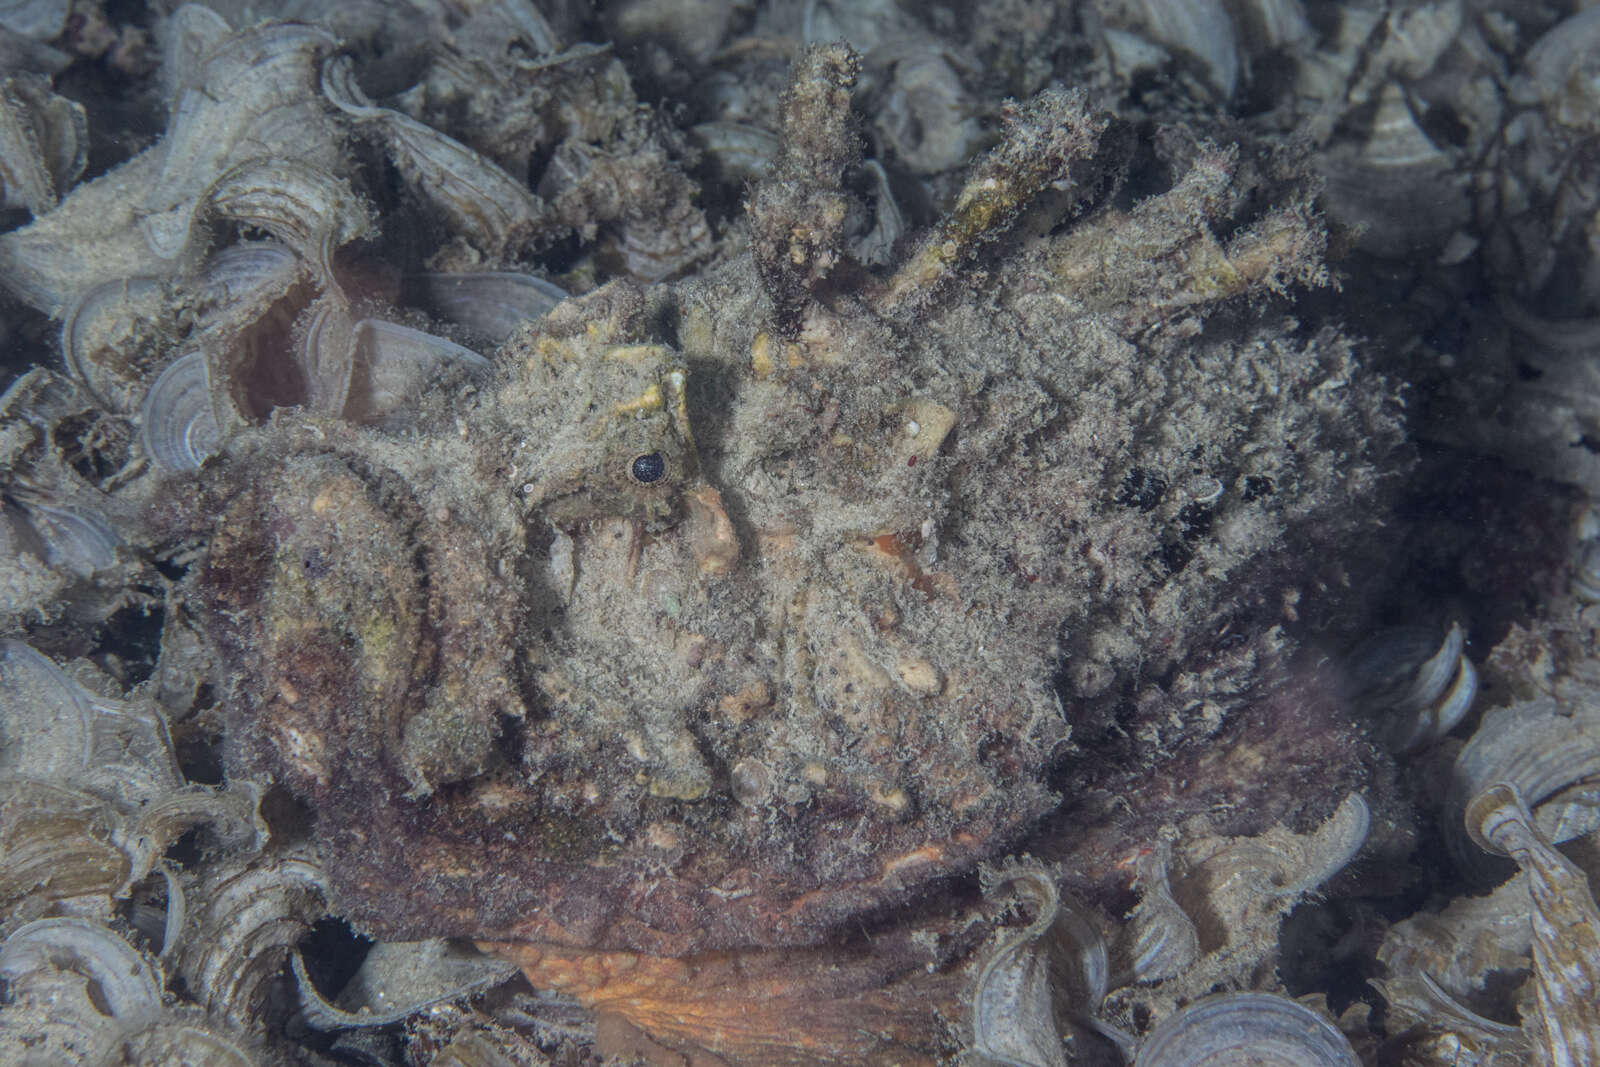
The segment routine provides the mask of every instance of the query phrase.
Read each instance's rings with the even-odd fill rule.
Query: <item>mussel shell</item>
[[[432,1006],[475,994],[501,983],[518,972],[515,963],[478,952],[466,943],[432,939],[418,942],[379,942],[369,950],[359,969],[332,1004],[310,983],[303,960],[297,952],[293,958],[294,973],[299,981],[303,1017],[313,1027],[326,1030],[389,1025]]]
[[[161,313],[160,306],[167,296],[165,287],[156,277],[133,277],[106,282],[86,289],[64,313],[59,345],[68,371],[105,405],[118,413],[135,410],[151,370],[149,326]]]
[[[354,359],[350,388],[343,410],[344,417],[356,422],[381,423],[402,410],[419,396],[428,382],[444,367],[454,365],[473,371],[488,368],[488,360],[471,350],[435,335],[384,320],[364,319],[354,325]]]
[[[1188,968],[1200,955],[1199,935],[1195,924],[1173,898],[1167,870],[1167,850],[1163,847],[1141,858],[1137,866],[1141,899],[1119,931],[1112,950],[1116,969],[1111,985],[1118,987],[1135,982],[1154,982],[1175,976]]]
[[[1212,87],[1224,99],[1232,96],[1238,84],[1241,66],[1240,43],[1227,6],[1220,0],[1135,0],[1121,9],[1118,29],[1139,31],[1140,35],[1176,52],[1185,53],[1203,68]]]
[[[104,801],[82,792],[28,779],[0,778],[0,907],[11,909],[26,900],[31,907],[49,901],[105,896],[122,891],[137,874],[128,855],[115,841],[119,822]]]
[[[1531,807],[1539,829],[1556,844],[1600,828],[1600,704],[1585,699],[1570,707],[1542,698],[1491,711],[1455,761],[1445,802],[1444,825],[1454,856],[1463,869],[1481,878],[1497,880],[1511,871],[1508,864],[1493,861],[1467,839],[1464,818],[1471,800],[1497,781],[1513,784]]]
[[[36,216],[55,207],[59,197],[83,171],[87,158],[87,120],[83,106],[51,91],[46,80],[17,75],[0,82],[0,198],[9,206],[23,206]]]
[[[180,779],[173,757],[165,720],[157,711],[95,694],[62,671],[54,662],[18,640],[0,641],[0,738],[0,775],[19,775],[87,792],[129,811],[149,805],[178,787]]]
[[[104,516],[94,509],[73,505],[59,505],[30,494],[18,494],[17,504],[26,520],[27,532],[17,532],[32,535],[30,547],[50,566],[73,574],[81,578],[89,578],[99,571],[116,566],[117,548],[123,541]]]
[[[353,66],[347,57],[334,57],[322,66],[322,90],[328,101],[356,123],[384,132],[398,169],[415,189],[424,194],[454,229],[481,249],[497,253],[521,243],[534,233],[543,213],[543,205],[525,184],[468,146],[403,113],[374,106],[355,82]]]
[[[44,42],[53,40],[63,32],[72,7],[70,0],[24,0],[6,4],[0,10],[0,28],[36,41]]]
[[[1585,543],[1576,554],[1570,588],[1573,595],[1580,601],[1586,604],[1600,604],[1600,541],[1591,541]]]
[[[1470,709],[1477,692],[1477,671],[1464,655],[1465,635],[1460,625],[1454,623],[1442,637],[1432,626],[1401,626],[1381,630],[1360,643],[1347,657],[1344,696],[1358,714],[1374,719],[1377,732],[1390,750],[1405,753],[1439,740],[1459,723]]]
[[[1093,1013],[1106,992],[1107,950],[1100,932],[1073,901],[1064,903],[1050,871],[1034,865],[1019,865],[991,877],[990,894],[1014,887],[1018,899],[1030,903],[1035,913],[1028,926],[1007,938],[990,956],[978,979],[972,1006],[973,1047],[985,1060],[1010,1064],[1035,1064],[1041,1067],[1067,1067],[1060,1038],[1056,1002],[1077,1000],[1072,994],[1081,994],[1083,1001],[1070,1004],[1070,1009]],[[1053,963],[1058,960],[1061,972],[1079,987],[1071,991],[1055,989]]]
[[[49,970],[72,972],[77,983],[91,985],[90,998],[99,1012],[100,1024],[112,1020],[127,1028],[154,1021],[162,1012],[161,986],[155,970],[141,954],[104,925],[83,919],[63,917],[38,920],[20,927],[0,947],[0,979],[10,983],[28,980],[30,975]]]
[[[1220,994],[1200,1000],[1166,1019],[1152,1032],[1140,1050],[1134,1067],[1231,1067],[1246,1064],[1256,1067],[1360,1067],[1360,1061],[1346,1037],[1326,1018],[1296,1002],[1273,994],[1245,992]]]
[[[192,997],[213,1017],[225,1019],[242,1028],[249,1026],[273,991],[289,952],[324,914],[322,871],[304,855],[259,856],[246,862],[217,862],[189,891],[187,922],[192,926],[179,937],[173,951],[174,969],[183,977]]]
[[[223,309],[266,287],[296,275],[300,269],[299,262],[291,249],[275,241],[258,240],[242,242],[220,250],[207,261],[202,272],[197,302],[202,309]]]
[[[206,459],[221,450],[221,434],[212,406],[212,393],[206,360],[203,351],[193,349],[172,362],[157,378],[146,395],[141,417],[140,439],[147,454],[158,466],[171,471],[197,470]]]
[[[533,275],[517,272],[486,271],[467,273],[426,273],[414,275],[407,279],[407,300],[435,318],[459,326],[497,347],[522,323],[540,319],[569,295],[562,288]]]

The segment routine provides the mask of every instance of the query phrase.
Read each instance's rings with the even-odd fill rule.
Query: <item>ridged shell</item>
[[[402,413],[443,369],[452,365],[470,372],[486,369],[489,361],[475,352],[439,336],[376,318],[353,321],[340,299],[324,297],[315,308],[297,354],[305,380],[309,383],[308,408],[314,412],[338,415],[351,421],[378,425]]]
[[[1524,57],[1524,74],[1513,86],[1513,97],[1524,104],[1542,100],[1551,107],[1552,115],[1564,125],[1580,130],[1593,131],[1597,122],[1596,109],[1600,104],[1600,87],[1594,78],[1593,57],[1600,46],[1600,11],[1590,8],[1563,19],[1537,40]]]
[[[10,909],[26,900],[51,901],[119,894],[136,877],[128,853],[117,841],[121,822],[105,802],[82,792],[24,779],[0,779],[0,908]]]
[[[1328,1019],[1294,1001],[1273,994],[1246,992],[1221,994],[1201,1000],[1165,1020],[1147,1038],[1135,1062],[1135,1067],[1230,1067],[1247,1063],[1253,1067],[1361,1067],[1361,1062],[1345,1036]]]
[[[0,9],[0,25],[13,33],[38,41],[51,41],[62,33],[71,10],[71,0],[14,0]]]
[[[467,146],[399,112],[374,106],[355,83],[352,63],[345,57],[334,57],[323,66],[322,89],[328,100],[357,123],[374,127],[386,137],[398,167],[412,187],[427,198],[448,220],[451,228],[491,255],[498,255],[526,241],[538,229],[544,207],[527,186]]]
[[[336,40],[324,31],[308,25],[276,22],[226,36],[204,58],[191,81],[180,81],[167,135],[162,144],[162,165],[148,192],[139,226],[157,257],[176,261],[190,240],[194,209],[212,186],[237,167],[259,161],[270,170],[276,162],[324,169],[338,164],[340,149],[315,97],[315,71],[322,54],[336,46]],[[236,178],[223,183],[228,187],[247,183]],[[212,198],[228,199],[228,193],[212,193]]]
[[[1190,55],[1204,68],[1212,87],[1225,99],[1233,95],[1239,80],[1241,60],[1235,27],[1223,0],[1126,0],[1109,20],[1120,29],[1134,30],[1172,50]]]
[[[1400,1036],[1384,1048],[1400,1067],[1437,1067],[1441,1065],[1470,1064],[1479,1067],[1520,1067],[1533,1061],[1533,1051],[1519,1027],[1491,1020],[1471,1011],[1446,992],[1425,972],[1407,974],[1370,981],[1389,1005],[1389,1031]]]
[[[1447,840],[1461,868],[1484,880],[1500,881],[1509,873],[1509,865],[1491,860],[1465,838],[1464,817],[1471,799],[1498,781],[1515,785],[1534,813],[1541,833],[1558,844],[1600,827],[1600,788],[1594,784],[1600,776],[1600,701],[1591,696],[1568,706],[1544,697],[1491,711],[1459,754],[1453,767],[1443,815]]]
[[[291,158],[247,159],[224,173],[209,187],[199,205],[207,215],[258,228],[280,241],[306,263],[316,265],[322,286],[335,286],[331,255],[333,250],[368,233],[373,224],[365,204],[345,179],[313,163]]]
[[[0,1009],[0,1058],[10,1063],[113,1063],[112,1054],[122,1039],[159,1021],[164,1014],[160,976],[149,960],[105,926],[85,919],[60,917],[37,920],[18,928],[0,947],[0,979],[6,987],[5,1007]]]
[[[56,505],[37,494],[14,490],[15,501],[33,536],[28,547],[41,557],[46,564],[84,578],[117,565],[117,550],[124,542],[104,516],[92,508],[76,505]]]
[[[179,357],[159,375],[147,394],[141,415],[140,434],[144,450],[158,466],[171,471],[196,470],[221,448],[221,434],[212,406],[212,392],[204,353],[196,349]]]
[[[1585,874],[1554,847],[1537,825],[1515,785],[1497,781],[1472,799],[1465,814],[1467,831],[1480,846],[1511,858],[1525,871],[1532,904],[1533,960],[1537,991],[1535,1017],[1524,1021],[1524,1030],[1541,1053],[1540,1060],[1552,1064],[1588,1064],[1600,1062],[1600,915]]]
[[[82,105],[51,92],[44,80],[21,75],[0,81],[0,203],[12,207],[23,207],[36,216],[55,207],[59,197],[82,172],[87,159],[87,119]]]
[[[1111,985],[1117,987],[1135,982],[1153,982],[1175,976],[1189,967],[1201,955],[1197,927],[1173,897],[1168,877],[1166,855],[1163,847],[1142,857],[1138,865],[1138,884],[1142,897],[1119,932],[1113,947],[1113,960],[1116,968]]]
[[[164,718],[153,709],[100,696],[87,690],[47,658],[20,641],[0,641],[0,730],[6,743],[0,751],[0,775],[22,776],[91,793],[126,809],[145,807],[181,785]]]
[[[61,351],[67,370],[107,407],[116,412],[136,411],[156,358],[149,325],[161,315],[160,307],[167,298],[165,287],[154,277],[134,277],[106,282],[83,291],[64,314],[60,336]]]
[[[369,949],[361,966],[331,1004],[312,986],[298,952],[292,961],[299,984],[303,1016],[310,1025],[319,1029],[380,1026],[397,1022],[432,1006],[476,994],[501,983],[518,973],[517,964],[481,953],[462,943],[436,939],[418,942],[380,942]]]
[[[219,862],[211,865],[186,892],[189,928],[183,933],[174,957],[174,970],[185,978],[190,993],[210,1014],[244,1030],[260,1025],[264,998],[269,996],[290,952],[324,913],[322,872],[308,856],[265,855],[246,862]]]
[[[343,413],[345,418],[364,423],[380,423],[407,407],[444,368],[454,366],[471,372],[486,369],[490,362],[475,352],[436,335],[379,319],[365,319],[355,324],[355,357],[351,388]]]
[[[1532,934],[1527,921],[1527,889],[1524,878],[1517,875],[1484,896],[1459,896],[1439,912],[1423,912],[1391,925],[1376,956],[1396,983],[1422,976],[1437,984],[1442,994],[1465,998],[1482,989],[1489,974],[1495,971],[1511,972],[1528,967]]]
[[[435,318],[458,326],[496,347],[523,323],[540,319],[569,295],[561,288],[536,276],[517,272],[485,271],[468,273],[427,273],[415,275],[407,280],[407,302],[422,309]]]
[[[1078,905],[1063,902],[1050,872],[1036,865],[1016,865],[988,875],[990,895],[1011,891],[1032,910],[1033,917],[1026,927],[1008,937],[990,956],[978,979],[972,1002],[973,1051],[990,1060],[1022,1067],[1065,1067],[1067,1062],[1060,1035],[1063,1020],[1057,1017],[1057,1002],[1073,1013],[1092,1015],[1108,990],[1109,970],[1106,945],[1099,930]],[[1062,979],[1072,988],[1057,988]]]
[[[1326,198],[1331,214],[1348,224],[1365,228],[1359,239],[1363,247],[1381,256],[1397,257],[1436,247],[1470,220],[1467,174],[1456,168],[1456,158],[1436,144],[1419,123],[1404,89],[1392,83],[1380,90],[1369,121],[1357,140],[1334,143],[1319,158],[1318,165],[1327,180]]]
[[[0,641],[0,784],[9,783],[11,846],[7,859],[21,865],[0,875],[0,883],[24,894],[39,886],[53,893],[50,860],[58,852],[65,868],[78,873],[63,880],[117,894],[149,873],[169,845],[195,824],[210,823],[223,843],[255,848],[264,832],[255,815],[256,793],[247,782],[225,791],[185,785],[174,760],[165,719],[151,704],[110,699],[89,691],[45,657],[19,641]],[[119,869],[123,876],[115,886],[103,885]],[[121,853],[121,863],[101,846],[110,845]]]
[[[202,314],[223,310],[266,288],[281,288],[284,282],[297,274],[300,268],[294,252],[288,247],[275,241],[254,240],[239,243],[220,250],[208,259],[200,275],[197,302]]]
[[[261,25],[217,39],[213,33],[184,34],[183,27],[215,24],[216,15],[178,18],[172,58],[189,57],[171,71],[173,101],[166,134],[158,143],[99,179],[78,185],[59,206],[23,228],[0,235],[0,276],[17,297],[48,314],[59,315],[89,289],[138,277],[166,278],[191,270],[213,236],[208,226],[196,225],[196,208],[218,179],[251,160],[286,161],[331,172],[345,171],[345,139],[336,119],[327,114],[316,90],[316,71],[322,55],[336,44],[334,37],[313,27],[285,23]]]
[[[38,920],[16,929],[0,948],[0,979],[7,993],[0,1009],[0,1061],[19,1064],[96,1063],[161,1064],[182,1067],[247,1067],[255,1061],[230,1039],[212,1030],[195,1012],[167,1007],[162,996],[163,976],[155,964],[103,924],[84,919],[63,917]]]
[[[1452,624],[1441,641],[1437,629],[1409,625],[1382,630],[1361,643],[1347,658],[1344,697],[1357,715],[1374,720],[1374,733],[1389,750],[1406,754],[1436,742],[1462,721],[1477,694],[1477,673],[1464,654],[1465,636],[1460,624]]]
[[[1224,847],[1202,863],[1191,879],[1203,881],[1219,892],[1237,883],[1249,894],[1242,902],[1241,912],[1259,907],[1260,898],[1296,898],[1317,888],[1344,868],[1363,848],[1370,828],[1370,809],[1360,794],[1350,793],[1323,823],[1308,834],[1286,835],[1287,839],[1248,838]],[[1214,898],[1211,906],[1225,916],[1230,909]]]

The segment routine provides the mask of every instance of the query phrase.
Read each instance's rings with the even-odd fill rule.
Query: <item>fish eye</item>
[[[661,479],[666,471],[666,461],[658,451],[636,457],[632,462],[631,469],[632,477],[641,484],[651,484]]]

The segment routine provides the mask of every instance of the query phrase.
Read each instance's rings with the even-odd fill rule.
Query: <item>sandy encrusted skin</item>
[[[380,936],[466,935],[662,954],[827,941],[842,924],[1009,848],[1074,785],[1048,777],[1064,755],[1115,728],[1146,741],[1141,762],[1213,733],[1278,660],[1275,627],[1294,598],[1266,559],[1344,535],[1372,494],[1376,460],[1394,446],[1393,416],[1380,386],[1357,377],[1345,342],[1237,307],[1207,324],[1198,312],[1220,299],[1318,275],[1319,230],[1293,185],[1272,184],[1270,168],[1200,145],[1173,190],[1119,213],[1107,201],[1121,160],[1094,155],[1100,122],[1059,91],[1011,113],[1011,140],[976,170],[953,215],[885,282],[804,267],[806,255],[832,256],[825,231],[783,270],[755,256],[677,285],[643,291],[619,282],[569,304],[504,347],[492,388],[442,398],[411,436],[284,423],[237,444],[221,484],[234,487],[200,584],[230,671],[236,768],[270,772],[311,801],[331,856],[336,909]],[[773,235],[805,215],[784,196],[817,197],[814,183],[774,179],[753,197],[754,230]],[[1260,821],[1327,814],[1359,757],[1326,762],[1298,810],[1262,809]],[[807,92],[803,74],[786,123],[803,144],[806,123],[837,127],[840,94]],[[1231,630],[1249,646],[1230,673],[1191,663]],[[1028,211],[1058,209],[1064,195],[1083,219],[1059,237],[1028,225]],[[663,481],[629,487],[629,457],[657,452],[670,461]],[[1128,254],[1155,268],[1152,283],[1104,278]],[[838,49],[802,69],[834,85],[850,62]],[[1140,687],[1159,676],[1187,708],[1141,698]],[[1245,186],[1284,205],[1261,213]]]

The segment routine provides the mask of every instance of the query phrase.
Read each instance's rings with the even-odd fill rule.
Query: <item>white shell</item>
[[[174,953],[174,969],[185,978],[191,995],[212,1015],[243,1029],[252,1025],[292,949],[324,913],[322,872],[308,856],[292,854],[285,856],[262,856],[252,860],[213,863],[187,893],[188,926]]]
[[[385,134],[397,165],[410,184],[448,218],[451,226],[481,249],[497,254],[526,240],[535,230],[543,214],[543,204],[527,187],[473,149],[400,112],[373,106],[355,83],[352,66],[347,57],[336,57],[323,65],[322,88],[329,102],[361,125],[371,125]]]
[[[1066,1067],[1056,1007],[1058,998],[1070,1004],[1070,1010],[1093,1013],[1105,995],[1109,974],[1107,950],[1098,928],[1071,902],[1064,906],[1051,872],[1037,865],[1013,864],[986,877],[986,892],[991,895],[1011,889],[1032,908],[1033,920],[994,949],[979,977],[972,1001],[973,1050],[989,1060],[1028,1067]],[[1065,977],[1082,986],[1074,990],[1057,990],[1051,956],[1063,953],[1063,969],[1077,971]]]
[[[427,273],[412,276],[408,281],[414,293],[413,302],[437,319],[457,325],[497,346],[509,337],[523,323],[540,319],[569,295],[563,289],[536,276],[519,272],[486,271],[467,273]]]
[[[1358,645],[1347,658],[1344,691],[1354,713],[1374,721],[1375,735],[1392,751],[1409,754],[1438,741],[1458,725],[1470,709],[1477,693],[1477,671],[1464,655],[1465,635],[1459,624],[1452,624],[1441,640],[1436,629],[1408,625],[1381,630]]]
[[[49,90],[47,83],[19,75],[0,81],[0,204],[25,208],[36,216],[56,207],[59,197],[83,171],[87,158],[87,120],[82,106]]]
[[[453,364],[474,371],[486,369],[490,362],[478,353],[433,334],[379,319],[365,319],[355,324],[355,368],[344,412],[345,417],[357,422],[380,422],[413,402],[443,367]]]
[[[204,353],[195,349],[179,357],[159,375],[147,394],[141,416],[140,434],[145,451],[158,466],[171,471],[197,470],[206,459],[221,450],[221,434],[213,411],[209,375]]]
[[[1497,781],[1513,784],[1533,811],[1540,831],[1557,844],[1600,828],[1600,788],[1593,783],[1600,777],[1600,700],[1587,698],[1568,705],[1543,697],[1492,711],[1459,754],[1452,769],[1443,817],[1446,834],[1458,863],[1469,872],[1496,880],[1504,877],[1507,865],[1489,862],[1482,852],[1465,838],[1465,814],[1472,799]]]
[[[312,986],[299,953],[292,960],[299,984],[303,1015],[309,1024],[320,1029],[379,1026],[397,1022],[434,1005],[478,993],[499,984],[517,973],[516,964],[475,951],[469,946],[440,939],[426,941],[379,943],[371,947],[355,975],[331,1004]]]
[[[1148,1036],[1135,1062],[1135,1067],[1233,1067],[1247,1063],[1256,1067],[1360,1067],[1361,1062],[1343,1034],[1328,1019],[1290,999],[1272,994],[1246,992],[1222,994],[1200,1000],[1165,1020]]]

